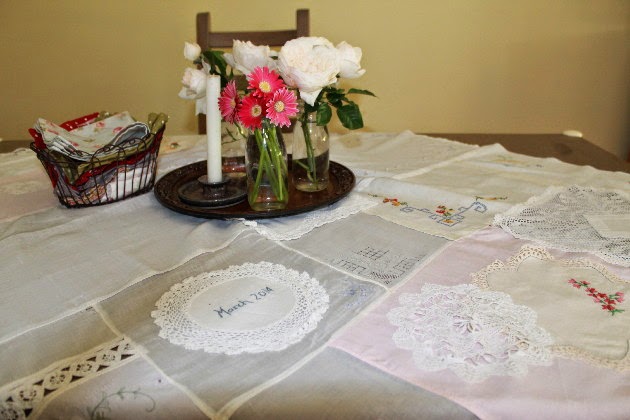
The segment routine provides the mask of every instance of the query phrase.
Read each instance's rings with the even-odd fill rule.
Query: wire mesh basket
[[[78,160],[54,150],[47,148],[40,133],[33,129],[28,130],[34,140],[30,145],[44,167],[51,181],[53,189],[61,204],[69,208],[75,208],[107,204],[145,193],[151,190],[154,184],[157,167],[157,161],[160,145],[165,128],[166,118],[157,118],[158,114],[151,114],[149,121],[150,135],[141,139],[134,139],[134,146],[132,151],[120,145],[108,145],[101,148],[87,160]],[[105,113],[94,113],[60,124],[63,129],[70,130],[98,121],[109,115]]]

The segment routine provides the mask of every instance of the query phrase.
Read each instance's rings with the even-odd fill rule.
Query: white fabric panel
[[[376,369],[336,349],[327,349],[312,360],[281,382],[265,390],[248,401],[235,411],[231,418],[235,420],[257,418],[290,419],[348,419],[355,418],[410,419],[476,419],[474,415],[462,407],[442,397],[408,383]]]
[[[0,344],[0,384],[6,384],[28,376],[56,362],[85,352],[115,338],[115,334],[111,331],[96,312],[91,308],[81,312],[22,335],[7,342]],[[41,343],[46,343],[43,347]]]
[[[365,214],[358,214],[333,224],[324,226],[299,239],[285,243],[285,245],[359,278],[377,282],[387,287],[392,287],[401,282],[426,258],[449,242],[445,239],[425,234],[412,229],[390,223],[378,217]],[[330,242],[334,237],[334,245]]]
[[[123,291],[99,304],[100,310],[117,329],[147,349],[147,356],[169,376],[207,404],[207,410],[217,411],[231,400],[271,380],[324,345],[332,334],[351,320],[367,305],[384,292],[383,288],[367,283],[366,295],[358,296],[351,293],[364,283],[281,247],[252,232],[242,235],[228,247],[218,252],[201,255],[171,271],[156,275]],[[201,350],[188,350],[159,336],[159,329],[151,315],[159,298],[174,285],[191,276],[239,265],[245,261],[255,263],[266,261],[301,272],[305,271],[323,287],[330,298],[329,307],[315,330],[309,333],[300,341],[280,351],[231,355],[220,353],[208,353]],[[226,333],[232,332],[236,335],[240,330],[224,329]],[[252,312],[247,316],[256,316]]]
[[[35,216],[26,216],[15,221],[0,223],[0,248],[5,262],[0,266],[0,286],[3,290],[5,302],[0,307],[0,342],[29,329],[80,310],[154,273],[168,270],[205,251],[219,249],[227,244],[246,228],[237,222],[212,221],[176,214],[159,205],[151,193],[104,206],[71,210],[58,208],[50,209]],[[77,256],[77,244],[87,252]],[[16,320],[11,314],[22,313]],[[37,257],[24,260],[26,255]],[[37,261],[26,265],[24,261]]]
[[[131,362],[96,377],[74,388],[72,392],[67,392],[62,394],[47,405],[40,418],[63,419],[82,419],[88,414],[92,418],[98,418],[146,420],[161,419],[165,420],[178,419],[195,420],[208,419],[207,415],[197,408],[186,394],[170,383],[169,379],[141,358],[137,357]]]
[[[390,176],[409,172],[447,161],[479,147],[449,140],[419,135],[409,131],[399,133],[349,133],[342,136],[332,136],[330,149],[331,159],[347,166],[359,177],[372,176]]]

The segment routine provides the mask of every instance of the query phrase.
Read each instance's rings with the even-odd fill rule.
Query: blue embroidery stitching
[[[471,209],[479,213],[485,213],[487,210],[487,206],[479,201],[475,201],[467,207],[459,207],[457,213],[452,213],[448,212],[445,214],[441,214],[426,208],[419,209],[411,206],[407,206],[400,209],[401,212],[412,213],[415,211],[426,213],[430,216],[428,217],[440,224],[450,227],[460,223],[465,220],[464,214]]]

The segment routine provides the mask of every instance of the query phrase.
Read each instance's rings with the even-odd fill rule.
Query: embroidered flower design
[[[497,201],[503,200],[507,200],[509,198],[506,196],[493,196],[489,197],[475,196],[475,200]]]
[[[625,294],[622,292],[618,292],[611,294],[602,293],[593,287],[590,287],[590,282],[583,280],[576,280],[572,278],[567,281],[574,287],[580,289],[583,287],[588,296],[592,298],[594,302],[600,304],[602,309],[611,313],[613,316],[617,313],[625,312],[625,310],[616,308],[617,303],[623,303],[625,299]]]
[[[407,205],[407,202],[399,202],[397,198],[389,198],[385,197],[384,199],[383,197],[383,203],[389,203],[393,206],[397,207],[403,205]]]
[[[449,217],[453,215],[453,210],[452,208],[448,208],[448,209],[443,205],[439,205],[435,211],[436,213],[446,217]]]

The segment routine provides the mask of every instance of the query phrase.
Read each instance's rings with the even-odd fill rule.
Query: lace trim
[[[19,381],[19,384],[13,383],[0,389],[0,419],[23,419],[36,415],[42,407],[68,387],[87,380],[101,373],[105,370],[109,370],[129,361],[138,354],[129,340],[123,337],[111,341],[101,348],[59,363],[53,367],[49,367],[25,379]]]
[[[451,287],[433,284],[424,284],[420,294],[402,294],[398,300],[402,306],[392,309],[387,315],[390,323],[399,327],[393,335],[394,343],[400,348],[412,351],[413,361],[418,368],[431,371],[450,369],[461,378],[470,382],[480,382],[491,376],[522,376],[527,373],[529,365],[551,365],[551,353],[547,348],[553,341],[548,332],[536,325],[537,314],[528,307],[514,304],[510,296],[502,292],[484,291],[474,285],[464,284]]]
[[[160,329],[159,335],[172,343],[190,350],[202,349],[210,353],[240,354],[282,350],[300,341],[315,328],[328,308],[329,297],[325,289],[305,272],[301,273],[278,264],[261,262],[256,264],[248,263],[223,270],[203,273],[186,279],[181,283],[175,285],[159,299],[156,305],[157,309],[150,314]],[[294,301],[292,307],[285,312],[281,310],[279,319],[269,324],[253,328],[238,328],[234,327],[220,328],[204,325],[190,313],[196,298],[201,297],[204,292],[230,282],[230,289],[238,289],[239,284],[234,282],[241,280],[248,284],[267,284],[256,292],[243,295],[241,299],[232,298],[233,305],[217,305],[209,311],[214,318],[231,319],[232,315],[247,308],[256,308],[261,317],[268,312],[276,310],[277,305],[285,302],[274,302],[276,306],[270,307],[267,298],[284,290],[285,297],[291,295]]]
[[[357,194],[352,194],[344,200],[327,208],[310,212],[303,215],[274,220],[261,220],[257,221],[249,220],[244,220],[243,223],[248,226],[253,227],[260,234],[272,240],[278,241],[295,240],[314,229],[329,223],[346,218],[361,211],[376,205],[377,203],[372,200],[368,199]]]
[[[585,258],[581,258],[566,260],[557,260],[544,247],[528,245],[524,245],[518,253],[507,259],[505,263],[499,260],[496,260],[485,268],[476,273],[471,274],[473,284],[483,289],[490,289],[487,279],[490,274],[503,271],[517,271],[521,263],[528,258],[535,258],[545,261],[554,261],[565,267],[588,268],[595,270],[612,283],[630,283],[630,280],[624,280],[611,272],[601,264]],[[630,339],[627,344],[629,350],[622,359],[615,360],[600,356],[576,346],[568,345],[554,345],[550,346],[550,350],[557,356],[566,358],[582,360],[587,362],[595,366],[609,368],[621,371],[625,371],[630,369]]]
[[[575,346],[567,345],[562,346],[558,345],[554,345],[550,346],[551,351],[556,355],[565,358],[584,361],[594,366],[617,370],[623,372],[630,370],[630,340],[628,340],[628,351],[622,359],[614,360],[596,355],[588,351]]]
[[[591,214],[611,216],[618,215],[626,215],[630,213],[630,199],[624,191],[600,190],[575,186],[569,187],[552,187],[540,196],[533,197],[524,204],[515,206],[506,213],[495,216],[493,223],[517,238],[535,241],[547,247],[551,247],[570,252],[591,252],[609,262],[626,267],[630,267],[630,238],[608,238],[601,236],[589,222],[585,216]]]

